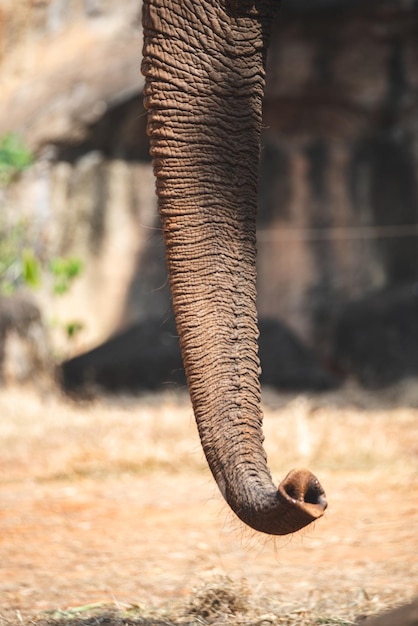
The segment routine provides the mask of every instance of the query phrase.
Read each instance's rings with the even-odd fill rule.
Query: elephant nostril
[[[284,489],[284,490],[289,497],[293,500],[299,500],[300,498],[300,494],[298,494],[296,487],[292,484],[285,484],[287,485],[283,485]]]
[[[304,502],[312,504],[319,505],[325,510],[327,507],[327,502],[324,491],[318,483],[309,485],[306,490],[304,496]]]

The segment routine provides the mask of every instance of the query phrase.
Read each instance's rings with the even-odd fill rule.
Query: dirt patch
[[[294,465],[308,465],[325,485],[330,505],[325,518],[297,536],[273,539],[251,533],[232,517],[219,495],[203,460],[187,397],[170,394],[111,400],[82,405],[69,404],[53,393],[41,397],[32,391],[10,390],[0,392],[0,612],[4,625],[58,620],[80,624],[135,623],[348,624],[358,615],[373,613],[408,600],[418,593],[418,436],[415,394],[404,392],[401,406],[390,397],[365,395],[358,392],[311,397],[269,396],[265,421],[266,445],[275,481]]]

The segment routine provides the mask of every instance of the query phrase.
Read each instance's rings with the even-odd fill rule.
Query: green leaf
[[[41,275],[41,269],[39,260],[36,258],[33,249],[25,248],[22,253],[23,279],[26,284],[30,287],[35,288],[39,286],[41,281],[40,277]]]
[[[75,257],[63,258],[65,257],[57,257],[52,259],[49,264],[49,268],[52,274],[55,278],[55,282],[53,288],[54,293],[61,295],[65,293],[69,290],[71,282],[80,275],[83,269],[83,264],[81,260]]]
[[[80,321],[74,320],[75,321],[68,322],[66,326],[66,332],[69,339],[73,339],[77,333],[78,334],[84,328],[84,324]]]
[[[23,171],[29,167],[34,162],[34,156],[24,143],[20,136],[15,133],[7,133],[0,138],[0,184],[8,184],[16,173]]]

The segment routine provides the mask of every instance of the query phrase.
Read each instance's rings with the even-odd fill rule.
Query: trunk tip
[[[323,515],[328,505],[325,492],[318,479],[308,469],[292,469],[280,484],[278,490],[282,496],[303,511],[307,516],[311,518],[308,522],[317,519]]]

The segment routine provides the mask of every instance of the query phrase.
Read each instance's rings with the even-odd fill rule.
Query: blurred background
[[[330,504],[326,517],[292,540],[255,538],[232,517],[212,481],[200,447],[186,388],[171,307],[142,100],[140,0],[0,0],[0,626],[118,623],[151,623],[184,624],[191,610],[193,623],[266,624],[348,624],[418,596],[418,426],[418,0],[283,0],[269,55],[261,156],[258,237],[258,297],[262,374],[263,392],[265,447],[275,484],[293,467],[310,467],[324,484]],[[122,610],[120,622],[102,612]]]
[[[142,102],[143,80],[140,71],[142,39],[139,0],[1,0],[0,17],[0,373],[3,383],[27,380],[54,370],[65,390],[83,394],[96,387],[119,391],[185,385],[173,320],[146,133],[146,118]],[[261,157],[258,232],[258,304],[261,332],[262,383],[281,389],[327,390],[353,380],[367,387],[380,388],[418,374],[418,6],[415,0],[284,0],[269,54]]]

